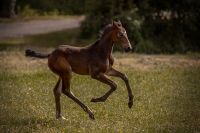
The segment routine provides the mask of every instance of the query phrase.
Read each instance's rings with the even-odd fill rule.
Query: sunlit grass
[[[52,90],[56,82],[57,78],[53,73],[48,70],[46,60],[35,60],[23,57],[23,51],[15,52],[5,51],[0,53],[0,131],[3,132],[85,132],[150,132],[159,132],[200,132],[200,89],[200,66],[197,64],[192,65],[175,67],[169,66],[163,67],[163,64],[157,64],[157,66],[149,69],[144,70],[138,67],[125,66],[118,64],[115,67],[125,73],[126,73],[129,78],[135,98],[133,108],[129,110],[127,103],[128,102],[127,91],[124,84],[120,79],[112,78],[117,84],[118,88],[109,98],[105,103],[91,103],[90,101],[93,97],[102,95],[107,91],[109,87],[99,82],[92,79],[88,76],[80,76],[73,73],[72,86],[72,91],[76,96],[93,110],[96,120],[92,121],[84,111],[70,99],[62,95],[62,113],[68,120],[60,121],[55,119],[55,104]],[[125,58],[123,54],[118,53],[114,55],[118,58]],[[127,58],[139,58],[139,55],[128,55]]]

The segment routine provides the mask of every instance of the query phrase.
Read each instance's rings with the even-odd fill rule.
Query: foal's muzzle
[[[131,47],[127,47],[126,49],[125,47],[125,52],[129,52],[133,49]]]

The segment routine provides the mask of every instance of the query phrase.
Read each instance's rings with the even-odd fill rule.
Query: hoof
[[[133,102],[132,101],[128,103],[128,107],[131,108],[132,108]]]
[[[94,114],[89,114],[90,119],[95,120]]]
[[[62,116],[60,116],[55,118],[58,120],[66,120],[66,118]]]
[[[128,105],[129,108],[132,108],[133,104],[133,100],[134,96],[132,95],[133,96],[129,96],[129,100]]]
[[[94,97],[93,99],[92,97],[91,102],[97,102],[97,101]]]
[[[91,102],[105,102],[106,99],[98,98],[93,98],[92,97]]]

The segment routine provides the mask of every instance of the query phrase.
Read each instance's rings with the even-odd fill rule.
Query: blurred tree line
[[[32,8],[37,10],[39,14],[44,15],[44,13],[55,12],[57,12],[57,15],[65,15],[82,14],[84,11],[84,6],[85,0],[18,0],[21,9],[22,9],[28,5]]]
[[[111,19],[120,19],[127,30],[129,37],[134,45],[136,52],[147,53],[151,54],[160,53],[185,53],[190,51],[195,52],[199,52],[200,50],[200,1],[196,0],[114,0],[116,1],[110,0],[97,1],[91,0],[87,0],[87,16],[86,20],[82,25],[82,36],[87,37],[95,34],[107,23],[111,22]]]
[[[150,45],[141,44],[140,46],[146,49],[145,51],[151,50],[148,52],[159,53],[176,53],[174,52],[185,53],[191,51],[200,52],[200,39],[199,41],[200,33],[200,1],[196,0],[166,0],[162,1],[158,0],[135,0],[135,4],[137,5],[139,15],[143,17],[142,30],[142,34],[143,40],[150,41]]]
[[[85,0],[0,0],[0,17],[13,17],[13,14],[32,16],[35,15],[68,15],[79,14],[83,14],[85,9]]]
[[[73,14],[86,14],[86,20],[82,23],[81,30],[81,36],[87,38],[96,36],[100,29],[101,29],[106,25],[111,22],[112,19],[116,20],[120,19],[126,29],[130,39],[133,42],[136,52],[149,53],[185,53],[189,51],[196,52],[200,52],[200,1],[196,0],[16,0],[0,0],[0,16],[15,16],[15,13],[19,14],[32,15],[36,14],[43,15],[60,15]]]

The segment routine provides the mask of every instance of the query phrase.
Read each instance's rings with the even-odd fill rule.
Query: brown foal
[[[97,98],[92,98],[90,102],[104,102],[111,95],[113,91],[115,91],[117,87],[116,83],[109,79],[106,75],[111,76],[119,77],[125,82],[127,89],[129,98],[128,107],[131,108],[133,104],[133,96],[131,88],[128,79],[126,75],[116,70],[112,67],[114,62],[114,57],[113,59],[112,54],[113,44],[122,44],[122,46],[128,53],[132,48],[125,30],[122,25],[120,21],[113,21],[112,24],[107,25],[104,30],[101,36],[94,44],[84,47],[75,47],[66,45],[62,45],[49,54],[43,54],[30,50],[26,50],[26,56],[36,57],[41,58],[48,58],[48,66],[53,72],[59,76],[59,78],[53,90],[55,98],[56,108],[56,118],[63,118],[61,114],[61,110],[60,99],[61,93],[65,94],[66,96],[70,98],[79,105],[88,114],[91,119],[95,119],[92,111],[73,94],[70,89],[70,83],[72,76],[72,72],[82,75],[90,75],[92,78],[97,80],[110,86],[110,90],[103,95]],[[60,82],[62,83],[60,86]]]

